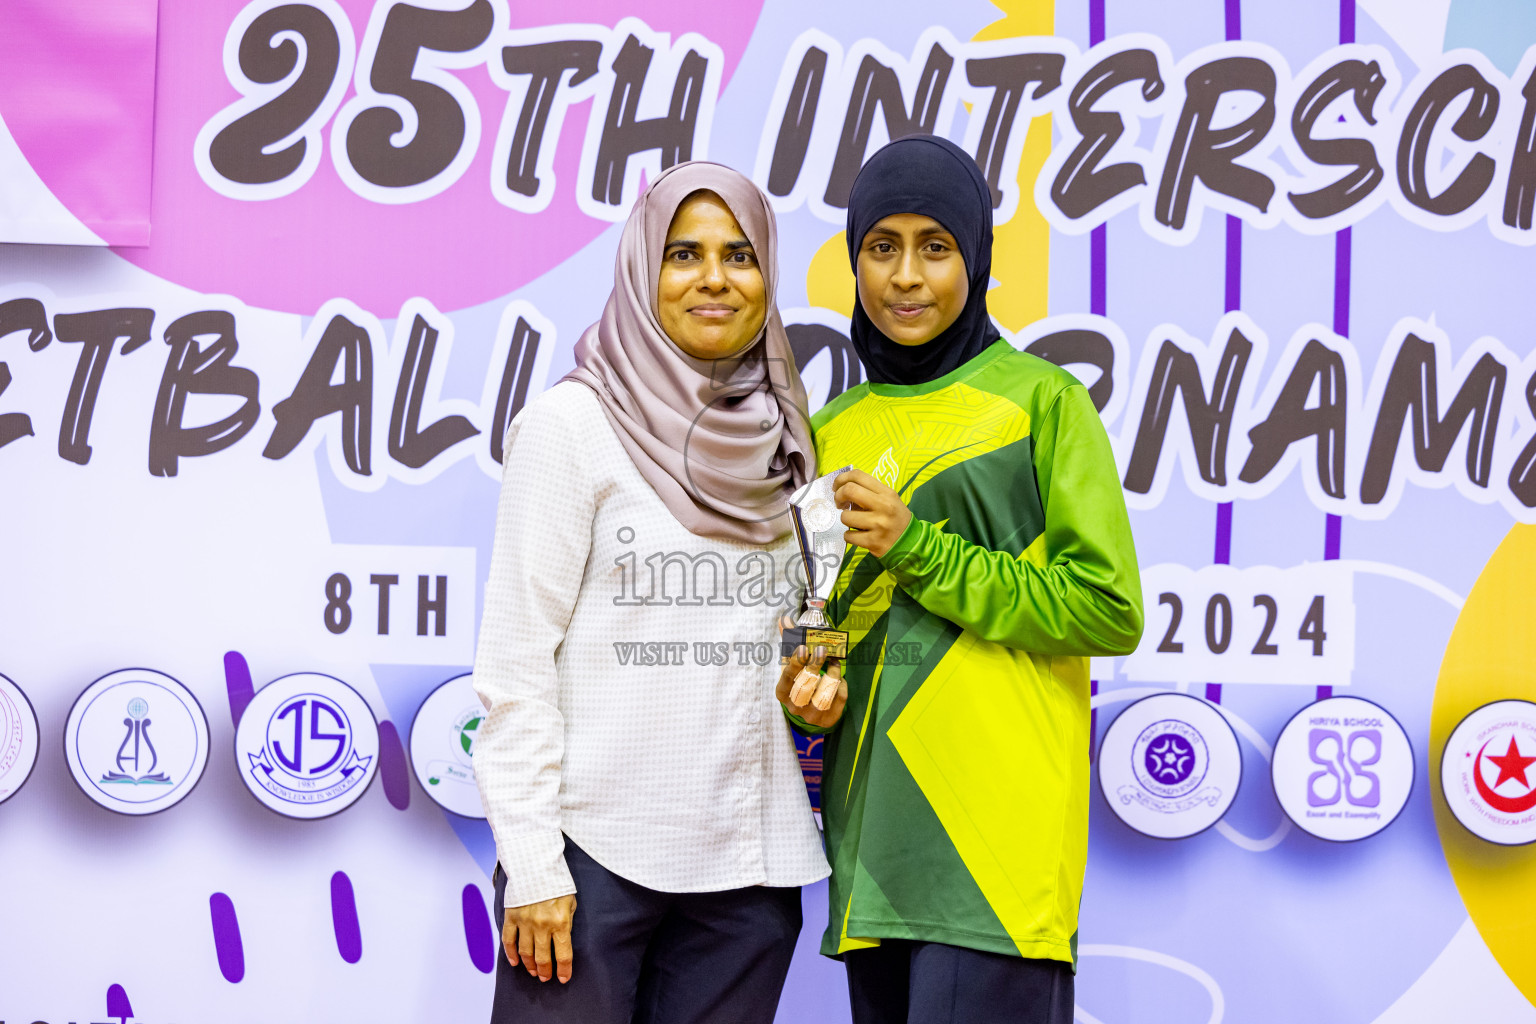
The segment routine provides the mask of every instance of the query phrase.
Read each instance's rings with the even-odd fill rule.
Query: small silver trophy
[[[848,632],[831,627],[825,613],[826,602],[839,573],[845,546],[845,528],[833,497],[833,478],[852,467],[844,467],[807,483],[789,498],[789,509],[805,571],[806,585],[806,608],[799,617],[797,625],[783,631],[781,638],[781,654],[790,658],[801,645],[812,651],[818,645],[824,647],[828,657],[846,658],[848,645]]]

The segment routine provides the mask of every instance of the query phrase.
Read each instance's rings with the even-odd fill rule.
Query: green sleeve
[[[1044,566],[976,545],[916,517],[880,562],[921,607],[987,639],[1023,651],[1052,655],[1113,656],[1133,652],[1143,628],[1142,594],[1136,557],[1117,469],[1102,423],[1084,388],[1077,384],[1061,391],[1043,418],[1032,426],[1035,473],[1045,514]]]

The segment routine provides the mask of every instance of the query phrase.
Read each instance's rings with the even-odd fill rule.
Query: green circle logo
[[[474,741],[478,727],[482,720],[482,715],[470,719],[461,726],[458,731],[459,744],[466,756],[472,756]]]

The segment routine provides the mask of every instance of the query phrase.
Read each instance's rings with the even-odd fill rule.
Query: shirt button
[[[752,711],[749,716],[749,722],[752,724],[756,724],[760,722],[761,718],[760,712]]]

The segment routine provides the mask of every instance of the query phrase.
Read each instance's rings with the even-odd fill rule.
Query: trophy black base
[[[792,657],[799,646],[804,646],[812,652],[817,645],[825,647],[827,657],[846,658],[848,650],[848,632],[825,627],[795,626],[784,630],[781,636],[781,657]]]

